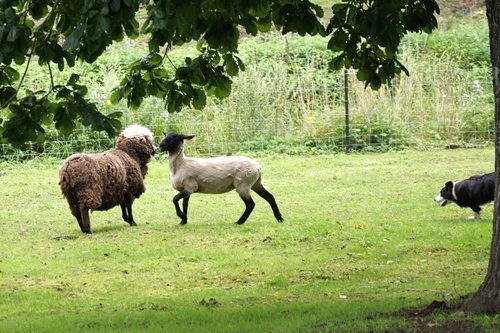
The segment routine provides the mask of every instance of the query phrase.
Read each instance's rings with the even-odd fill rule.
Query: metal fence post
[[[350,153],[350,132],[349,113],[349,99],[348,95],[349,91],[348,86],[348,72],[345,68],[344,73],[344,81],[345,103],[345,141],[346,153]]]

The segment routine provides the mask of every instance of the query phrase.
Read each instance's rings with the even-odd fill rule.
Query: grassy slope
[[[412,325],[401,320],[367,315],[376,312],[426,304],[433,300],[450,300],[475,291],[484,278],[489,252],[492,205],[486,206],[482,222],[466,220],[472,212],[453,206],[439,207],[431,201],[445,181],[492,171],[494,149],[390,153],[377,155],[329,155],[313,157],[274,157],[258,158],[264,167],[267,187],[276,197],[285,218],[283,225],[274,221],[271,210],[263,200],[257,198],[255,211],[244,226],[233,225],[244,207],[235,193],[216,196],[194,195],[190,202],[190,222],[180,228],[171,200],[175,192],[170,188],[167,163],[163,160],[153,161],[147,180],[148,191],[134,205],[138,228],[132,228],[120,220],[119,209],[92,213],[94,235],[86,236],[80,233],[57,186],[58,161],[53,163],[1,164],[0,191],[2,220],[0,238],[0,326],[6,331],[114,331],[140,331],[147,327],[151,331],[191,331],[202,328],[207,331],[310,331],[334,329],[383,331],[388,328]]]

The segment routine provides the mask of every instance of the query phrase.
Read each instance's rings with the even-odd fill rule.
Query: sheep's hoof
[[[187,224],[187,221],[182,220],[179,224],[179,225],[183,225]]]
[[[92,234],[91,230],[82,230],[82,232],[88,235],[91,235]]]
[[[132,226],[138,226],[136,225],[138,224],[133,221],[129,222],[129,225]]]
[[[234,223],[237,225],[241,225],[245,223],[247,221],[238,221]]]

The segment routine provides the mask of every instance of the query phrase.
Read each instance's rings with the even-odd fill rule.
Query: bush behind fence
[[[137,110],[129,110],[124,103],[111,106],[107,104],[109,92],[117,83],[124,72],[111,57],[86,67],[76,67],[77,71],[91,73],[95,81],[95,89],[89,96],[100,104],[105,112],[123,111],[123,125],[139,123],[150,128],[160,141],[164,130],[197,135],[187,148],[189,154],[210,155],[236,154],[253,152],[297,154],[346,151],[346,106],[344,73],[328,71],[328,53],[314,47],[316,41],[300,39],[303,44],[290,46],[288,39],[282,37],[278,40],[259,42],[251,41],[241,47],[247,69],[234,79],[232,95],[225,100],[211,99],[203,110],[186,109],[179,113],[167,114],[161,100],[150,98]],[[402,54],[403,62],[410,72],[410,77],[402,75],[390,85],[373,92],[357,80],[355,71],[347,72],[348,91],[350,148],[354,151],[380,151],[409,148],[483,146],[494,141],[495,125],[491,73],[487,65],[463,67],[441,54],[438,60],[435,55],[414,56],[415,49]],[[8,144],[0,144],[0,154],[3,159],[30,159],[40,156],[48,156],[61,159],[77,152],[97,152],[114,147],[116,139],[81,127],[70,136],[64,137],[54,129],[48,129],[44,144],[30,143],[22,149],[14,149]],[[122,54],[123,50],[113,51]]]

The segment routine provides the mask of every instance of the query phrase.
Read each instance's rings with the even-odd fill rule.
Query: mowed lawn
[[[133,206],[137,228],[122,221],[119,206],[106,212],[92,212],[91,217],[93,235],[82,235],[58,187],[58,171],[63,161],[50,160],[0,164],[0,332],[75,332],[79,331],[160,332],[380,332],[413,327],[411,322],[383,315],[396,309],[425,306],[434,300],[451,302],[475,291],[485,276],[489,256],[493,204],[484,206],[483,221],[468,220],[473,211],[453,205],[442,207],[432,201],[446,181],[494,171],[494,148],[464,150],[408,151],[374,154],[342,154],[315,156],[269,156],[256,158],[263,167],[266,187],[275,197],[285,220],[278,224],[265,200],[254,194],[256,207],[245,225],[234,225],[245,207],[235,192],[222,195],[192,194],[188,224],[181,227],[172,202],[175,191],[171,188],[167,160],[162,154],[151,162],[146,182],[147,191]],[[486,325],[498,324],[498,318],[488,318]],[[439,317],[432,321],[439,326]]]

